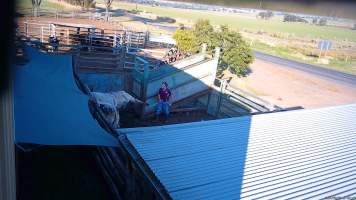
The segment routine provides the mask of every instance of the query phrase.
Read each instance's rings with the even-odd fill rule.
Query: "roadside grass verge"
[[[324,67],[351,74],[356,75],[356,60],[352,60],[350,59],[348,60],[336,58],[331,58],[329,64],[321,64],[316,61],[318,61],[318,57],[313,55],[306,55],[302,54],[300,50],[286,47],[278,46],[270,46],[264,43],[262,43],[258,41],[254,41],[251,46],[253,49],[261,52],[279,57],[292,60],[299,62],[315,65],[322,67]]]

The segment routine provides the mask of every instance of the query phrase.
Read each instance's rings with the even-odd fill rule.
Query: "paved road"
[[[287,67],[295,69],[315,75],[316,75],[322,78],[337,82],[338,83],[349,86],[356,87],[356,76],[354,75],[348,74],[334,70],[317,66],[298,62],[296,61],[285,59],[270,55],[261,52],[255,51],[254,50],[255,56],[256,58],[265,61],[281,65]]]

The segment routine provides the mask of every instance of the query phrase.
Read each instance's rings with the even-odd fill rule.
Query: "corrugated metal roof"
[[[333,196],[356,196],[356,104],[327,108],[284,112],[218,120],[175,125],[145,128],[121,129],[120,131],[127,134],[128,139],[148,165],[169,193],[173,199],[298,199],[318,199]]]

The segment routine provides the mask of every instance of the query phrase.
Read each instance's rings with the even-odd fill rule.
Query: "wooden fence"
[[[31,41],[37,41],[44,44],[49,43],[50,36],[55,37],[59,40],[59,46],[71,47],[80,45],[84,46],[107,47],[117,48],[121,46],[125,46],[139,48],[144,48],[148,37],[148,32],[137,32],[128,30],[102,29],[98,29],[98,28],[90,30],[83,28],[74,27],[54,26],[53,27],[51,22],[40,22],[27,21],[18,24],[17,30],[17,34],[21,37]]]

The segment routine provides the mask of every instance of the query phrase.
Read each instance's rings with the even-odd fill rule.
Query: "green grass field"
[[[273,47],[263,43],[254,41],[251,47],[255,50],[263,52],[272,55],[288,59],[319,66],[329,68],[347,73],[356,75],[356,61],[350,59],[346,60],[342,59],[337,59],[335,58],[330,60],[330,63],[326,65],[326,64],[322,65],[317,63],[318,58],[316,57],[308,56],[301,54],[301,53],[286,47],[277,46]]]
[[[342,28],[317,26],[309,24],[295,23],[287,23],[277,19],[271,20],[265,20],[257,19],[254,17],[243,16],[240,14],[223,14],[215,12],[200,11],[171,8],[165,8],[142,5],[138,5],[138,9],[143,11],[150,12],[157,15],[187,20],[195,21],[202,18],[210,20],[211,23],[217,25],[228,25],[232,28],[239,29],[248,29],[254,31],[262,30],[267,32],[276,33],[286,33],[301,37],[306,37],[316,39],[322,39],[345,40],[356,42],[356,31],[346,29]],[[120,2],[114,2],[113,8],[117,8],[129,10],[135,9],[135,4]]]
[[[143,11],[152,13],[158,16],[162,16],[174,18],[179,20],[188,21],[192,24],[199,19],[208,19],[213,25],[227,25],[235,29],[248,29],[252,31],[263,31],[271,33],[280,33],[294,35],[300,37],[316,39],[348,40],[349,41],[356,42],[356,31],[341,28],[327,27],[322,27],[308,24],[294,23],[286,23],[275,17],[275,19],[267,21],[265,20],[257,19],[253,16],[238,14],[225,14],[214,12],[188,10],[171,8],[154,7],[143,5],[137,5],[137,9]],[[281,57],[311,64],[317,64],[317,58],[313,57],[309,57],[286,47],[272,47],[266,44],[259,42],[255,42],[252,46],[253,49]],[[356,75],[356,60],[350,60],[346,61],[338,59],[332,59],[328,65],[323,65],[321,66],[331,68]],[[132,10],[136,9],[136,4],[115,1],[112,6],[112,10],[119,9],[128,10]],[[45,0],[41,6],[42,9],[48,9],[65,10],[66,8],[62,5]],[[18,0],[17,8],[31,8],[32,6],[30,0]],[[102,0],[97,0],[97,6],[102,6]]]
[[[41,5],[41,9],[46,9],[61,10],[65,10],[65,7],[57,3],[55,3],[51,2],[44,0],[43,1]],[[32,8],[32,5],[30,0],[16,0],[16,8],[19,9],[25,9]]]
[[[159,16],[163,16],[186,20],[193,22],[203,18],[210,20],[213,25],[228,25],[232,28],[237,29],[248,29],[254,31],[263,31],[273,33],[285,33],[301,37],[306,37],[316,39],[322,39],[345,40],[356,42],[356,31],[341,28],[331,27],[322,27],[309,24],[295,23],[285,23],[278,19],[266,20],[257,19],[254,17],[248,16],[244,16],[240,14],[225,14],[214,12],[200,11],[169,8],[155,7],[143,5],[137,5],[138,9],[143,11],[150,12]],[[114,1],[112,8],[116,9],[132,10],[136,8],[136,4]],[[66,9],[62,5],[44,0],[41,6],[42,9],[53,9],[62,10]],[[17,0],[17,8],[31,8],[32,6],[30,0]],[[96,2],[100,3],[103,1],[99,0]]]
[[[268,21],[249,16],[244,16],[240,14],[222,14],[214,12],[199,11],[169,8],[165,8],[142,5],[137,5],[137,9],[143,11],[152,13],[159,16],[165,16],[179,19],[188,20],[193,22],[199,19],[208,19],[212,24],[219,25],[228,25],[233,28],[238,29],[248,29],[254,31],[258,31],[262,30],[266,32],[275,33],[285,33],[300,37],[315,39],[330,39],[339,41],[344,40],[356,42],[356,32],[345,28],[325,27],[317,26],[309,24],[295,23],[286,23],[279,20],[270,20]],[[356,75],[356,60],[350,60],[346,61],[334,58],[330,60],[330,63],[326,65],[317,64],[317,58],[304,55],[286,47],[272,47],[263,43],[259,42],[253,44],[252,48],[266,53],[284,58],[321,66]],[[134,4],[119,2],[114,2],[114,9],[120,9],[131,10],[136,9],[136,5]]]

